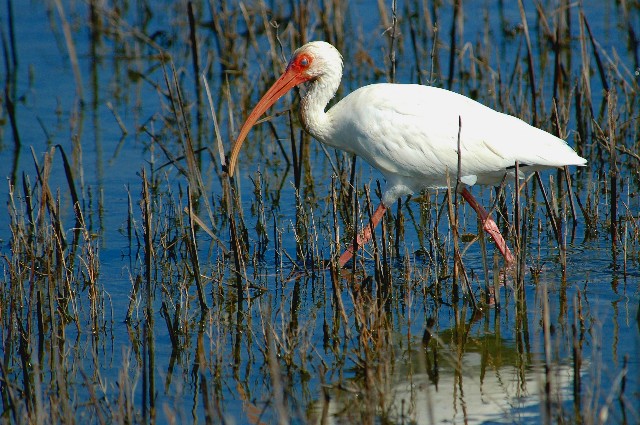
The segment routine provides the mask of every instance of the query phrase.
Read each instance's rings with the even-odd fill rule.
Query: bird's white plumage
[[[498,184],[508,170],[517,162],[537,169],[567,165],[581,165],[585,163],[563,140],[529,125],[520,119],[497,112],[461,95],[438,88],[417,85],[378,84],[364,87],[352,93],[329,110],[328,115],[333,127],[323,142],[358,155],[383,173],[392,184],[401,181],[413,191],[429,188],[446,187],[448,175],[455,182],[458,165],[458,133],[460,129],[461,160],[463,181],[485,184]]]
[[[332,69],[328,74],[316,69],[317,76],[311,82],[301,108],[302,121],[309,132],[321,142],[360,156],[384,175],[388,182],[388,188],[382,200],[388,205],[400,196],[430,188],[447,187],[447,172],[451,181],[455,182],[458,172],[458,132],[460,128],[462,182],[469,184],[498,184],[506,173],[512,172],[516,162],[529,171],[568,165],[584,165],[586,160],[577,155],[563,140],[530,125],[515,117],[495,111],[465,96],[440,88],[411,84],[374,84],[360,88],[343,99],[325,113],[324,109],[338,87],[342,72],[342,60],[336,49],[328,43],[314,42],[310,48],[316,57],[322,57],[317,68]],[[306,50],[307,45],[299,49],[296,54]]]

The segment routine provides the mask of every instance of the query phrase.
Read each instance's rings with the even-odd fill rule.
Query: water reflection
[[[538,358],[524,360],[513,342],[491,334],[479,334],[465,339],[462,346],[458,344],[460,338],[459,331],[449,330],[437,334],[420,344],[414,344],[398,363],[386,382],[378,382],[375,391],[380,396],[374,416],[362,412],[363,387],[355,380],[339,388],[333,387],[326,390],[326,399],[316,402],[312,410],[312,422],[319,424],[378,423],[378,417],[383,423],[454,424],[507,423],[545,423],[552,418],[554,422],[563,417],[572,408],[574,377],[573,366],[559,363],[553,364],[548,374]],[[549,411],[544,410],[548,403]]]

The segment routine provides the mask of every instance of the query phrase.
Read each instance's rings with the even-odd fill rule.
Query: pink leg
[[[364,228],[358,235],[351,246],[339,257],[339,267],[342,268],[353,256],[358,249],[372,239],[373,232],[375,228],[381,220],[388,208],[381,202],[371,218],[371,223]]]
[[[471,206],[475,210],[482,221],[484,230],[493,238],[496,246],[503,256],[508,265],[512,264],[515,260],[499,230],[494,220],[491,219],[485,209],[480,205],[469,191],[465,188],[460,192],[464,198]]]

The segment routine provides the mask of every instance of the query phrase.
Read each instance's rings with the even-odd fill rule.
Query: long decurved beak
[[[251,128],[262,115],[278,100],[291,89],[297,85],[309,80],[309,76],[308,78],[293,67],[289,66],[282,75],[263,96],[254,108],[244,123],[236,140],[232,148],[227,166],[228,175],[232,177],[235,170],[235,166],[239,152],[244,141]]]

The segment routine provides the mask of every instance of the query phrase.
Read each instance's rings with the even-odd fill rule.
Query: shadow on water
[[[480,2],[280,2],[16,1],[8,0],[0,13],[3,65],[0,116],[0,159],[5,165],[7,211],[0,215],[0,254],[2,258],[0,390],[3,422],[190,423],[636,423],[640,421],[639,198],[639,6],[632,2]],[[448,87],[562,137],[590,162],[587,168],[552,171],[496,190],[473,188],[494,215],[519,260],[514,275],[508,274],[464,202],[442,190],[400,199],[372,242],[342,271],[334,265],[337,257],[370,218],[384,182],[364,161],[320,145],[302,130],[297,114],[299,93],[284,98],[250,134],[234,181],[225,174],[226,154],[242,120],[282,69],[291,51],[313,38],[332,42],[344,56],[345,74],[338,98],[367,83],[397,81]]]

